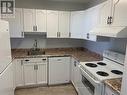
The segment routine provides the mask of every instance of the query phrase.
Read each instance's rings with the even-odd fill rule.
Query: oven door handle
[[[94,83],[99,84],[102,82],[98,81],[97,81],[87,74],[81,67],[81,65],[79,65],[77,66],[81,69],[80,70],[84,71],[82,72],[85,73],[86,77],[87,75],[87,78],[91,79]]]

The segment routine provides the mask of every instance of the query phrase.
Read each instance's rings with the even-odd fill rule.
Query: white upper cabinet
[[[56,38],[58,35],[58,11],[54,11],[48,10],[47,13],[47,37],[50,38]]]
[[[119,27],[123,26],[127,26],[127,18],[126,20],[127,14],[125,10],[127,9],[127,0],[107,0],[107,1],[103,3],[101,8],[100,9],[100,25],[103,26],[118,26],[116,27],[121,26]]]
[[[36,30],[35,27],[35,11],[32,9],[23,9],[24,15],[24,32],[31,32]]]
[[[110,17],[111,13],[112,6],[111,1],[112,0],[107,0],[107,1],[102,4],[101,3],[99,18],[100,16],[99,21],[99,26],[108,26],[109,25],[108,22],[108,17]]]
[[[127,26],[127,11],[126,13],[127,5],[127,0],[112,0],[113,4],[113,9],[112,7],[113,12],[112,10],[113,14],[112,12],[113,21],[112,26]]]
[[[47,31],[46,28],[46,19],[47,15],[46,10],[36,10],[36,24],[37,32],[46,32]]]
[[[77,11],[75,12],[71,12],[71,17],[70,28],[71,34],[71,38],[83,38],[83,31],[84,29],[82,28],[85,28],[84,23],[84,11]]]
[[[88,40],[96,41],[97,39],[96,35],[93,35],[89,34],[90,31],[99,25],[99,18],[100,6],[99,5],[94,7],[93,7],[85,11],[85,13],[84,20],[85,18],[84,23],[85,23],[84,26],[84,32],[83,30],[85,37],[84,38]],[[85,36],[85,34],[86,34],[86,35]]]
[[[69,38],[70,36],[70,12],[59,11],[59,30],[60,36],[59,34],[60,38]]]
[[[42,10],[30,9],[24,9],[24,31],[27,32],[46,32],[46,10]]]
[[[13,38],[23,38],[24,37],[23,32],[23,15],[22,8],[16,8],[15,11],[15,17],[13,18],[4,18],[5,21],[6,19],[9,23],[9,27],[10,37]]]

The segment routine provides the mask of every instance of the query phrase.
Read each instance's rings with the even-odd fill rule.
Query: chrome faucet
[[[38,44],[36,39],[35,38],[33,46],[34,50],[37,50]]]

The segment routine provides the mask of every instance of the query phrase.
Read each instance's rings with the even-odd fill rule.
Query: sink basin
[[[45,55],[45,51],[43,51],[39,49],[29,49],[31,50],[27,52],[27,55]]]

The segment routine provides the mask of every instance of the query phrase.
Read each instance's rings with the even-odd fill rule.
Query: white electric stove
[[[124,66],[123,67],[124,63],[125,56],[126,55],[122,54],[116,52],[110,51],[104,51],[103,56],[103,60],[101,61],[84,62],[80,62],[79,69],[80,67],[82,78],[82,82],[84,85],[84,90],[81,91],[86,91],[88,92],[86,93],[90,92],[89,93],[88,95],[104,95],[104,86],[103,81],[109,79],[118,78],[122,78]],[[85,93],[87,92],[83,92]]]

